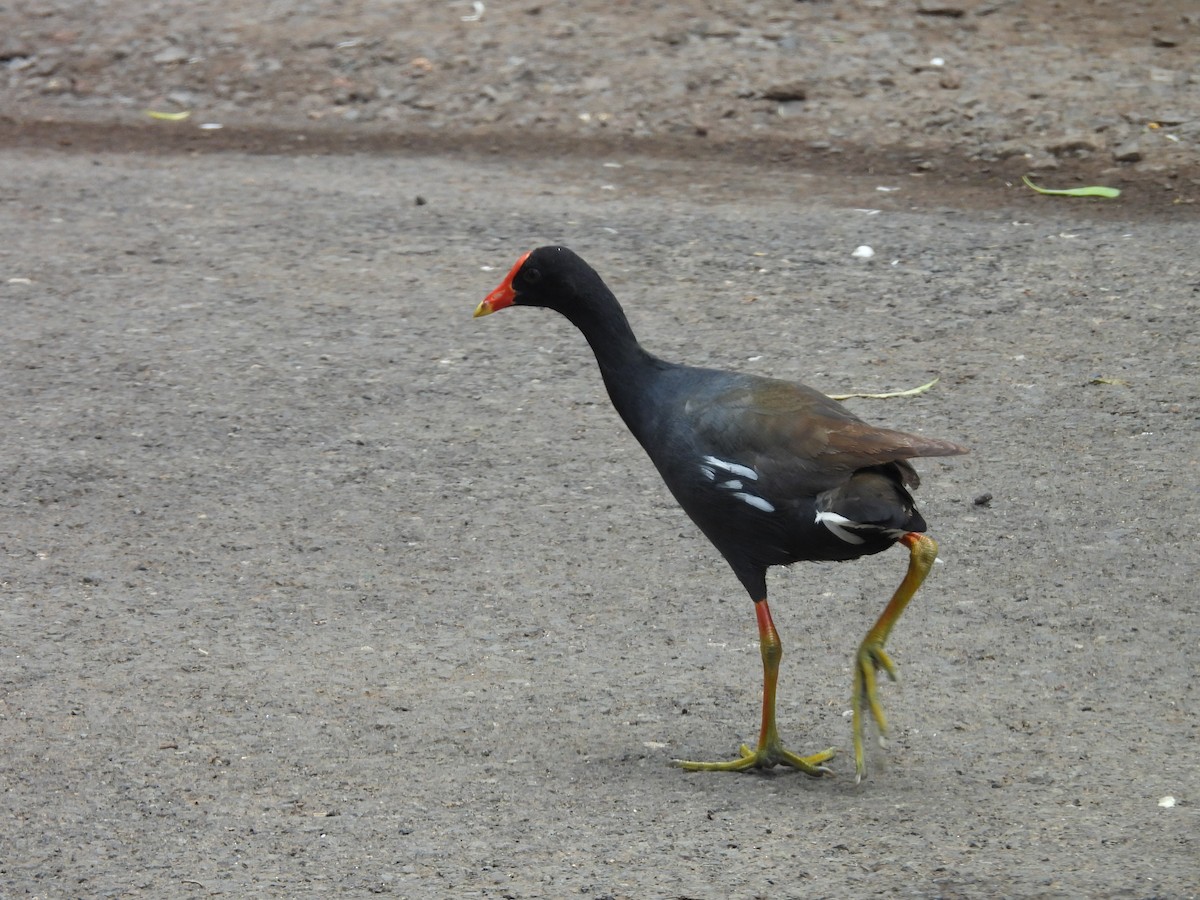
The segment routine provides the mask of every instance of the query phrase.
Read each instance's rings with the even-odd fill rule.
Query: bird
[[[735,758],[717,761],[672,760],[673,764],[689,771],[742,771],[787,766],[814,777],[833,774],[826,762],[837,752],[833,747],[803,756],[785,748],[776,723],[776,700],[782,645],[768,605],[766,573],[770,567],[805,561],[846,561],[881,552],[898,544],[909,550],[908,568],[902,582],[857,649],[853,659],[851,701],[856,783],[865,776],[864,734],[867,717],[875,723],[882,744],[889,728],[878,694],[878,672],[896,680],[896,667],[885,647],[891,631],[933,565],[938,549],[909,492],[920,484],[913,458],[954,456],[968,451],[957,443],[872,426],[820,391],[796,382],[666,361],[647,351],[637,339],[622,306],[597,272],[573,251],[563,246],[544,246],[522,254],[505,277],[474,309],[475,318],[515,306],[542,307],[561,314],[580,330],[593,352],[612,405],[654,464],[675,500],[726,560],[754,604],[763,669],[761,729],[755,747],[742,743]]]

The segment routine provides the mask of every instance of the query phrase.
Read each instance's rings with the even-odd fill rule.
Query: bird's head
[[[484,316],[513,305],[545,307],[573,318],[573,307],[587,304],[589,299],[609,294],[596,272],[573,251],[563,246],[548,246],[529,251],[520,257],[498,287],[489,293],[473,312],[475,317]]]

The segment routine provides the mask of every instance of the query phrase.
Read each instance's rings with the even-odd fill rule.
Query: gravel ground
[[[0,8],[0,44],[8,78],[0,138],[0,381],[0,590],[0,895],[29,897],[392,896],[420,898],[1198,897],[1200,732],[1194,659],[1200,357],[1194,4],[1037,4],[924,3],[508,6],[432,5],[323,5],[8,4]],[[815,781],[784,771],[737,776],[680,773],[668,759],[722,756],[756,733],[760,668],[753,618],[740,586],[671,500],[609,406],[585,345],[565,321],[527,309],[472,321],[469,313],[524,249],[553,240],[573,245],[607,277],[647,346],[665,357],[803,380],[827,392],[896,389],[942,379],[920,398],[851,404],[866,419],[967,443],[970,456],[922,462],[919,502],[943,548],[940,564],[892,636],[902,684],[882,688],[894,733],[858,786],[845,752],[832,761],[839,777]],[[849,656],[904,569],[898,551],[846,565],[804,565],[772,573],[773,606],[784,643],[780,727],[795,749],[848,748]],[[1012,179],[1026,170],[1063,185],[1101,177],[1125,191],[1110,203],[1035,196]],[[147,120],[144,109],[192,109],[187,121]],[[1142,158],[1114,157],[1131,140]]]
[[[551,132],[581,140],[599,134],[716,143],[760,138],[805,154],[869,148],[895,151],[921,171],[970,161],[976,171],[1007,160],[1023,170],[1076,172],[1078,164],[1188,182],[1193,195],[1200,126],[1200,11],[1193,0],[1151,0],[1135,5],[1112,0],[1078,3],[983,0],[816,2],[525,2],[399,4],[383,0],[328,4],[293,2],[269,4],[18,1],[0,7],[0,57],[8,80],[0,85],[4,108],[94,117],[137,116],[144,110],[192,111],[197,120],[322,122],[414,131]]]

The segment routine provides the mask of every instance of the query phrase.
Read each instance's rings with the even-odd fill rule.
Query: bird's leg
[[[933,539],[923,534],[912,532],[903,536],[899,541],[910,549],[910,560],[906,575],[889,602],[858,648],[854,669],[852,701],[852,725],[856,772],[856,781],[860,781],[865,773],[863,741],[863,708],[877,724],[882,742],[887,732],[886,718],[878,698],[876,673],[882,669],[892,681],[896,680],[895,665],[884,649],[889,634],[929,572],[937,556],[937,544]]]
[[[753,768],[770,768],[780,764],[791,766],[809,775],[816,776],[831,774],[829,769],[822,764],[834,755],[832,748],[803,758],[785,749],[779,737],[776,724],[775,709],[779,666],[782,655],[782,645],[772,620],[767,601],[763,599],[755,603],[760,639],[760,648],[764,671],[762,714],[762,723],[757,748],[753,750],[745,743],[739,747],[740,756],[732,760],[717,762],[673,761],[674,765],[692,771],[742,771]]]

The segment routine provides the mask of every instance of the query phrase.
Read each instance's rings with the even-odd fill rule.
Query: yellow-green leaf
[[[168,112],[151,110],[146,110],[145,113],[151,119],[166,121],[183,121],[190,117],[191,111]]]
[[[865,399],[888,399],[917,396],[929,390],[938,382],[940,378],[935,378],[931,381],[918,387],[899,391],[880,393],[854,393],[835,395],[828,395],[833,399],[839,401],[858,398]]]
[[[1060,196],[1083,197],[1098,197],[1110,199],[1118,197],[1121,193],[1119,189],[1103,186],[1091,186],[1063,189],[1050,189],[1041,187],[1033,183],[1027,176],[1023,176],[1023,181],[1028,187],[1041,194]]]

